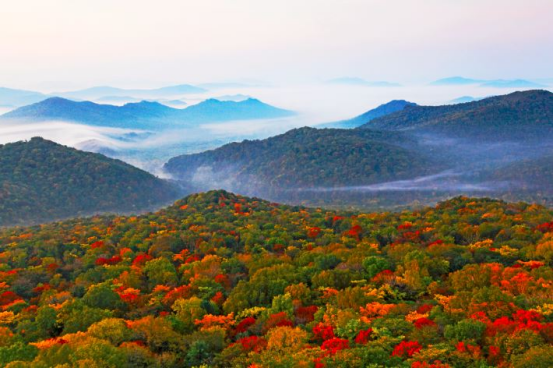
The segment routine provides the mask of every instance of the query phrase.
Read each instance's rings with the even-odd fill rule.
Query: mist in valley
[[[41,136],[59,143],[77,148],[106,154],[154,171],[159,171],[162,163],[177,155],[199,152],[231,142],[241,141],[245,139],[261,139],[280,134],[297,127],[310,126],[316,127],[321,124],[351,118],[391,100],[404,99],[422,105],[435,105],[448,104],[451,100],[467,95],[481,97],[509,93],[513,89],[505,88],[491,88],[475,86],[433,86],[427,85],[388,87],[376,87],[341,85],[332,85],[322,82],[302,85],[246,86],[228,89],[219,89],[204,93],[179,96],[190,106],[207,99],[239,94],[251,96],[271,105],[295,111],[298,115],[287,118],[267,119],[203,124],[196,128],[148,131],[102,127],[56,121],[36,123],[22,123],[12,124],[5,122],[0,122],[0,143],[5,143],[29,139],[34,136]],[[9,112],[5,107],[0,113]],[[153,165],[152,162],[159,162],[160,166]],[[128,136],[132,132],[136,136]]]
[[[389,101],[403,99],[422,105],[442,105],[462,96],[484,97],[512,92],[510,88],[494,88],[475,86],[441,86],[419,85],[391,87],[374,87],[330,84],[322,82],[302,85],[244,86],[237,88],[221,89],[178,97],[190,106],[212,97],[241,95],[251,96],[271,105],[297,112],[295,116],[284,118],[206,123],[193,128],[148,130],[101,127],[64,121],[0,123],[0,144],[28,139],[37,136],[79,149],[99,153],[122,160],[162,178],[176,180],[163,166],[172,157],[214,149],[228,143],[268,138],[302,126],[317,127],[321,124],[351,118]],[[225,189],[239,193],[292,203],[331,205],[339,200],[351,206],[371,207],[387,200],[410,203],[440,199],[459,194],[476,195],[503,195],[519,185],[517,178],[497,179],[491,174],[508,165],[528,160],[539,159],[552,150],[552,140],[547,136],[543,142],[494,141],[494,137],[487,141],[475,141],[448,136],[420,133],[411,135],[417,140],[419,149],[440,162],[434,173],[406,179],[361,185],[336,187],[313,186],[268,191],[266,183],[253,176],[237,177],[242,163],[230,162],[227,167],[215,169],[208,166],[199,168],[187,184],[188,191],[200,191],[212,189]]]
[[[483,197],[494,197],[509,200],[518,200],[524,198],[547,205],[551,205],[552,170],[546,172],[542,171],[552,160],[552,141],[548,135],[541,140],[530,142],[506,141],[496,141],[492,136],[490,140],[478,141],[448,137],[436,134],[417,134],[409,135],[416,140],[417,144],[405,148],[422,152],[437,163],[435,173],[400,180],[384,181],[366,185],[291,187],[284,188],[274,187],[248,172],[248,163],[234,162],[218,163],[217,168],[209,165],[202,165],[194,172],[188,181],[196,191],[223,189],[250,196],[255,196],[281,202],[311,206],[333,207],[340,203],[340,207],[366,210],[370,209],[419,207],[460,195]]]

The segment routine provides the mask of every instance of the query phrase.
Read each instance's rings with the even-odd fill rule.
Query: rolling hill
[[[403,100],[393,100],[389,102],[381,105],[362,114],[351,119],[329,123],[323,124],[317,127],[332,128],[355,128],[365,124],[377,118],[402,110],[407,106],[414,106],[417,104]]]
[[[83,152],[40,138],[34,138],[29,141],[0,145],[0,226],[36,223],[103,212],[115,212],[119,213],[138,212],[154,209],[175,199],[182,192],[177,186],[118,160],[111,159],[99,154]]]
[[[272,118],[291,116],[293,112],[274,107],[252,98],[239,102],[210,99],[183,109],[172,108],[157,102],[147,102],[129,103],[122,106],[105,105],[86,101],[78,102],[58,97],[53,97],[35,104],[22,107],[2,115],[0,119],[7,120],[32,121],[67,121],[99,126],[141,129],[157,129],[181,127],[189,127],[196,124],[237,120]]]
[[[438,134],[444,136],[462,138],[469,138],[475,141],[493,141],[497,142],[503,140],[528,141],[543,140],[547,137],[551,142],[552,130],[553,98],[551,92],[543,90],[532,90],[491,97],[476,101],[461,104],[437,106],[408,106],[402,110],[373,120],[358,129],[366,129],[396,131],[404,131],[414,133]]]
[[[165,169],[176,178],[200,190],[223,188],[247,194],[276,198],[290,190],[317,187],[330,187],[348,185],[361,185],[408,178],[418,175],[424,175],[438,169],[430,164],[431,160],[423,154],[423,150],[418,151],[418,144],[399,133],[329,129],[300,128],[292,130],[284,134],[267,139],[228,144],[217,149],[197,154],[176,157],[166,162]]]

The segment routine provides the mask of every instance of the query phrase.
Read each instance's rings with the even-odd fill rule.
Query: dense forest
[[[221,188],[239,191],[244,194],[254,193],[259,196],[272,196],[274,191],[292,190],[319,186],[364,185],[391,180],[405,179],[431,173],[439,167],[438,160],[432,158],[430,152],[402,133],[337,129],[318,129],[305,127],[291,130],[284,134],[262,140],[244,141],[240,143],[231,143],[217,149],[196,154],[181,156],[171,159],[164,168],[176,178],[197,186],[200,190]]]
[[[462,138],[469,138],[477,142],[481,141],[496,142],[505,140],[528,141],[532,142],[552,136],[553,93],[545,90],[532,90],[487,98],[477,101],[458,104],[438,106],[407,106],[401,110],[370,121],[358,129],[367,129],[401,131],[411,131],[421,133],[431,133]]]
[[[148,173],[118,160],[111,159],[99,154],[83,152],[40,138],[34,138],[29,141],[0,145],[0,226],[36,223],[71,217],[111,211],[121,213],[149,210],[170,203],[180,196],[180,189],[175,185],[159,179]]]
[[[190,195],[160,212],[130,217],[98,216],[32,227],[0,230],[0,365],[7,367],[359,367],[551,367],[552,356],[552,211],[537,205],[458,197],[418,211],[370,213],[342,212],[287,206],[219,191]]]

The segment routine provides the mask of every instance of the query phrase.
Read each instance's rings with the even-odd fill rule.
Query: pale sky
[[[0,86],[19,88],[50,89],[110,85],[125,87],[146,87],[183,83],[194,83],[254,79],[278,84],[311,82],[346,76],[405,83],[422,83],[453,75],[487,79],[506,78],[552,78],[553,60],[553,0],[181,0],[3,0],[0,10]]]

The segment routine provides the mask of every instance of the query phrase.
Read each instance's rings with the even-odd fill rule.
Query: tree
[[[122,343],[131,339],[132,335],[125,322],[123,319],[115,318],[106,318],[90,326],[87,332],[91,336],[95,337],[99,339],[106,340],[116,346],[120,345]]]
[[[151,287],[158,285],[169,285],[173,286],[177,285],[178,280],[177,275],[175,268],[172,263],[165,258],[157,258],[146,262],[143,271],[147,277]]]
[[[87,306],[95,308],[113,310],[121,308],[122,304],[121,300],[118,294],[113,290],[111,285],[107,283],[102,283],[100,284],[96,284],[91,286],[83,297],[83,301]]]
[[[445,338],[460,341],[471,340],[476,342],[480,341],[484,333],[486,328],[486,324],[480,321],[471,319],[466,319],[459,322],[455,325],[446,326],[445,331]]]
[[[364,259],[363,263],[364,269],[369,279],[372,279],[380,273],[386,270],[390,270],[392,267],[391,263],[385,258],[372,256]]]
[[[270,330],[268,336],[267,349],[277,352],[284,352],[290,350],[296,350],[300,348],[304,345],[308,338],[308,334],[303,330],[298,327],[283,326],[281,327],[276,327]]]
[[[185,332],[192,332],[195,327],[195,321],[201,320],[203,316],[207,314],[206,310],[202,306],[202,299],[195,297],[188,299],[179,299],[173,304],[172,308],[176,313],[177,318],[182,322],[183,330]]]

